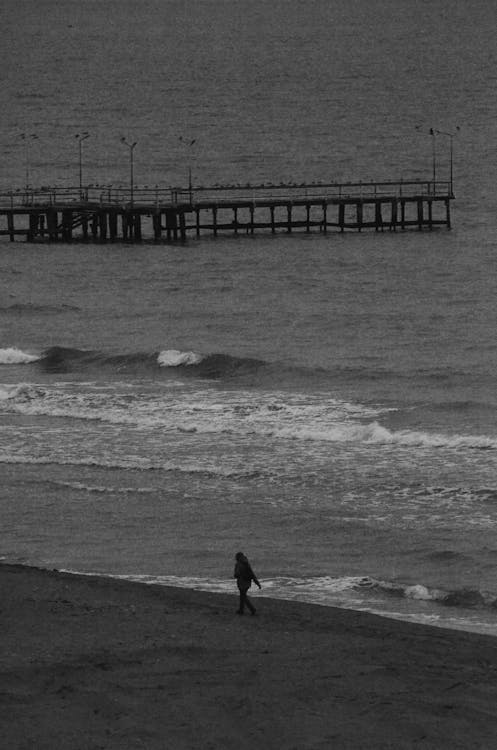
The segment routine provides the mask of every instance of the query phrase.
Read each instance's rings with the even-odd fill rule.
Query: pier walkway
[[[315,184],[239,185],[161,189],[155,188],[88,186],[77,188],[52,188],[26,189],[0,193],[0,233],[13,241],[18,237],[29,242],[122,241],[137,242],[148,239],[158,242],[186,241],[189,236],[217,235],[224,233],[252,235],[257,232],[321,232],[354,230],[396,231],[410,228],[431,230],[438,226],[451,227],[450,202],[454,197],[451,183],[447,181],[413,180],[403,181]]]

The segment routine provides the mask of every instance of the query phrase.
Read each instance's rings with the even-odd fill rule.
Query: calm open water
[[[138,185],[186,185],[190,166],[195,183],[432,178],[432,127],[454,133],[455,200],[453,231],[275,236],[190,240],[186,246],[29,245],[4,241],[0,244],[0,518],[3,558],[82,571],[124,575],[222,590],[230,586],[234,552],[246,550],[268,594],[357,608],[454,627],[497,633],[497,443],[494,160],[496,133],[497,8],[493,3],[323,2],[54,2],[5,2],[0,11],[5,40],[0,51],[6,100],[1,116],[2,189],[52,184],[75,185],[78,179],[77,132],[91,133],[84,143],[84,182],[126,185],[129,157],[118,138],[136,139],[135,174]],[[435,140],[437,178],[448,179],[449,138],[440,134]]]

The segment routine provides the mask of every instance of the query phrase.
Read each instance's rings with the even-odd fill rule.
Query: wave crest
[[[270,435],[296,439],[329,442],[358,442],[367,444],[390,445],[409,448],[443,448],[456,449],[460,448],[480,450],[497,450],[497,439],[486,436],[468,435],[451,435],[408,430],[392,431],[377,422],[377,421],[366,423],[339,423],[323,428],[315,429],[311,427],[289,427],[273,430]]]
[[[21,403],[29,402],[36,399],[44,396],[44,391],[34,386],[27,384],[20,384],[13,386],[0,386],[0,401],[13,401]]]
[[[55,346],[48,349],[40,356],[27,354],[18,349],[4,350],[4,364],[38,361],[38,365],[44,372],[59,373],[90,371],[98,377],[98,372],[117,372],[121,375],[146,373],[156,376],[160,373],[166,376],[169,369],[174,369],[175,373],[179,371],[185,376],[203,379],[218,379],[240,377],[251,375],[260,370],[266,370],[270,375],[275,368],[279,373],[281,368],[265,361],[252,358],[239,357],[221,353],[204,355],[197,352],[188,350],[166,349],[153,353],[108,354],[92,350],[81,350],[76,348]]]
[[[0,365],[28,364],[36,361],[40,359],[39,355],[30,354],[21,350],[16,347],[6,348],[0,349]]]
[[[375,421],[366,421],[371,415],[371,410],[353,407],[345,402],[297,403],[286,397],[276,404],[262,400],[242,400],[238,390],[219,404],[216,393],[202,392],[185,399],[181,393],[177,400],[171,396],[151,398],[135,392],[111,393],[107,390],[74,393],[62,386],[40,388],[36,386],[22,384],[14,386],[0,386],[0,402],[3,410],[29,416],[42,416],[88,420],[172,431],[205,434],[259,435],[265,438],[322,443],[354,444],[366,446],[384,446],[407,450],[497,450],[497,439],[482,435],[446,435],[406,430],[392,431]],[[487,502],[495,501],[496,494],[493,488],[483,488],[480,493]],[[186,369],[201,367],[204,360],[198,365],[185,365]],[[443,490],[446,494],[454,490],[450,489]]]
[[[165,350],[160,352],[157,358],[158,364],[162,367],[176,367],[184,365],[187,366],[199,364],[202,360],[203,356],[192,351],[183,351],[172,349],[174,350]]]
[[[367,577],[354,584],[359,588],[368,588],[387,595],[415,600],[435,602],[444,606],[469,608],[484,607],[497,608],[497,598],[493,595],[475,589],[467,588],[456,589],[448,591],[436,588],[431,588],[422,584],[401,584],[393,582],[377,580]]]

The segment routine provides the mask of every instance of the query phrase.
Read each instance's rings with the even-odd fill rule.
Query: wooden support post
[[[108,217],[109,231],[110,241],[113,242],[116,240],[118,231],[118,220],[117,211],[112,208],[109,212]]]
[[[400,203],[401,207],[401,229],[405,231],[405,200],[401,199]]]
[[[375,203],[375,231],[377,232],[381,229],[383,232],[383,227],[382,210],[381,201],[377,200]]]
[[[90,229],[93,241],[97,241],[98,237],[99,223],[98,218],[99,220],[98,214],[93,214],[90,221]]]
[[[397,214],[398,204],[397,199],[393,198],[391,204],[391,215],[390,230],[396,231],[397,223]]]
[[[428,221],[429,231],[433,230],[433,202],[432,200],[428,200]]]
[[[196,208],[196,236],[199,237],[200,237],[200,209],[198,208]]]
[[[306,232],[309,233],[310,231],[310,205],[308,202],[306,205]]]
[[[168,208],[165,212],[167,239],[170,242],[172,238],[177,240],[177,217],[176,212],[174,208]]]
[[[287,204],[287,232],[290,233],[292,232],[292,204]]]
[[[342,201],[339,205],[338,210],[338,221],[341,233],[342,232],[344,232],[345,224],[345,205]]]
[[[271,230],[272,234],[275,234],[276,229],[275,228],[275,208],[274,206],[270,206],[271,224]]]
[[[161,223],[161,216],[160,212],[156,212],[152,217],[153,226],[154,240],[156,242],[160,241],[161,237],[162,224]]]
[[[72,211],[66,209],[62,211],[62,237],[63,241],[70,242],[72,238],[72,224],[73,216]]]
[[[356,208],[357,226],[359,232],[363,231],[362,230],[363,220],[363,205],[362,201],[358,201],[356,204]]]
[[[182,242],[186,242],[186,232],[185,215],[184,211],[180,211],[179,214],[179,219],[180,237]]]
[[[56,209],[52,208],[46,211],[47,221],[47,227],[50,241],[55,242],[58,240],[58,217]]]
[[[101,209],[98,214],[98,218],[99,238],[101,242],[105,242],[107,238],[107,212],[105,209]]]
[[[213,229],[213,233],[216,238],[217,234],[217,207],[213,205],[212,209],[212,213],[213,225],[212,223]]]
[[[26,238],[28,242],[33,242],[36,235],[38,231],[38,214],[30,213],[29,216],[29,230],[27,234]]]
[[[237,235],[238,233],[238,209],[237,207],[233,207],[233,218],[234,234]]]
[[[450,199],[446,197],[445,201],[446,211],[446,225],[448,229],[451,229],[451,222],[450,203]]]
[[[123,241],[127,241],[129,237],[129,226],[128,215],[126,211],[122,211],[124,212],[121,214],[122,236]]]
[[[10,241],[13,242],[15,241],[15,232],[14,219],[14,215],[12,211],[8,211],[10,212],[7,212],[7,223]]]
[[[322,225],[323,231],[326,235],[327,231],[327,203],[323,201],[323,220]]]
[[[135,240],[140,241],[142,240],[142,235],[141,214],[138,212],[136,212],[133,217],[134,237]]]
[[[254,233],[254,204],[250,204],[250,234],[253,235]]]
[[[420,231],[422,230],[423,222],[423,201],[420,197],[417,201],[417,214],[418,230]]]
[[[88,241],[88,218],[87,214],[82,214],[81,219],[82,233],[83,239],[84,241]]]

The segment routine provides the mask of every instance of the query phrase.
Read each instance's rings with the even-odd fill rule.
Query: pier
[[[0,234],[14,241],[19,238],[29,242],[184,242],[190,237],[268,233],[316,232],[320,233],[373,230],[377,232],[415,229],[419,231],[451,226],[450,202],[454,199],[451,182],[427,180],[320,184],[238,185],[160,189],[131,187],[125,188],[94,186],[71,188],[55,188],[25,189],[0,193]]]

